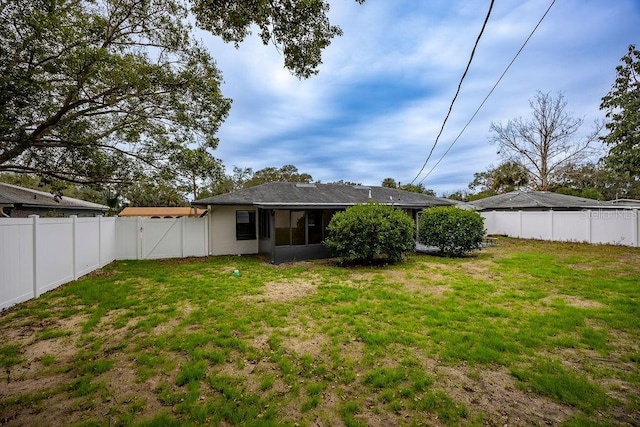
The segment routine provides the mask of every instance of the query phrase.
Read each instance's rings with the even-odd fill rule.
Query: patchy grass
[[[330,261],[304,262],[273,266],[253,257],[223,257],[154,261],[122,261],[0,314],[0,364],[4,374],[0,391],[0,421],[8,425],[348,425],[640,425],[640,250],[632,248],[518,240],[499,238],[498,245],[466,258],[454,259],[416,254],[400,265],[342,269]]]

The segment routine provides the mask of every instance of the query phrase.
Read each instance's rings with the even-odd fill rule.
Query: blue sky
[[[325,50],[319,75],[306,80],[296,78],[283,68],[283,59],[274,46],[264,46],[254,34],[237,49],[214,38],[201,34],[224,76],[223,94],[233,99],[231,113],[218,134],[220,143],[215,155],[223,160],[229,174],[234,166],[258,169],[292,164],[322,182],[344,180],[378,186],[388,176],[407,184],[416,176],[433,145],[485,17],[490,1],[450,0],[367,0],[363,6],[352,0],[332,0],[330,18],[345,31]],[[530,115],[529,99],[538,91],[565,94],[568,112],[585,120],[581,133],[589,134],[594,121],[605,117],[599,106],[602,97],[610,90],[615,78],[615,68],[631,43],[640,46],[640,0],[558,0],[489,100],[443,160],[422,183],[439,194],[466,189],[474,174],[501,163],[495,147],[489,143],[489,124]],[[417,182],[432,168],[465,125],[550,4],[552,0],[497,0],[456,104],[433,155]]]

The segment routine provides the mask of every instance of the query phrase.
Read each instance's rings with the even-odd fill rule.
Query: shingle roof
[[[176,217],[181,216],[199,216],[205,213],[206,209],[201,209],[190,207],[126,207],[117,215],[121,217],[147,217],[160,216],[158,217],[172,216]]]
[[[412,208],[421,208],[440,205],[451,205],[455,203],[447,199],[385,187],[373,186],[358,186],[334,184],[304,184],[277,182],[273,182],[195,201],[191,205],[251,205],[268,208],[286,208],[291,207],[306,208],[313,207],[342,208],[371,201],[382,203],[391,203],[399,207]]]
[[[543,208],[554,209],[571,209],[580,208],[599,207],[604,204],[596,200],[548,192],[536,191],[514,191],[512,192],[493,196],[468,203],[479,210],[484,210],[525,209],[539,209]]]
[[[6,198],[1,194],[0,195],[0,204],[5,205],[7,204],[12,205],[13,203],[12,201]]]
[[[617,206],[638,207],[640,206],[640,200],[634,199],[615,199],[617,200],[612,200],[605,202],[608,205]]]
[[[7,202],[15,205],[20,204],[25,206],[40,207],[56,209],[83,209],[107,211],[110,207],[64,196],[60,198],[54,198],[54,195],[49,193],[30,189],[4,183],[0,183],[0,199],[5,199]]]

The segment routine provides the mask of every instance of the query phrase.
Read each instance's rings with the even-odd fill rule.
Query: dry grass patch
[[[546,304],[554,304],[560,301],[564,302],[567,306],[582,308],[601,308],[605,305],[597,301],[587,299],[579,296],[569,295],[554,294],[542,299],[542,302]]]
[[[455,399],[463,402],[472,410],[489,414],[490,418],[485,420],[486,424],[491,425],[526,426],[535,425],[558,425],[572,417],[575,411],[571,408],[555,403],[550,399],[518,388],[513,377],[505,367],[496,366],[491,368],[471,368],[465,365],[458,366],[438,366],[436,369],[438,376],[444,379],[443,383],[438,383]]]
[[[291,279],[283,281],[272,281],[264,283],[264,292],[260,294],[246,296],[247,299],[252,300],[265,300],[271,302],[286,302],[310,296],[317,292],[317,285],[312,280],[314,279],[303,278],[298,279]]]

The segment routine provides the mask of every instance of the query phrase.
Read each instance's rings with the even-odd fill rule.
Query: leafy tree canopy
[[[194,172],[187,149],[196,150],[194,156],[208,155],[207,163],[216,163],[210,153],[217,145],[216,132],[228,113],[231,102],[220,93],[221,75],[208,51],[192,35],[193,15],[197,24],[228,42],[240,43],[255,24],[264,43],[273,42],[282,50],[286,67],[299,77],[307,77],[315,73],[321,61],[321,52],[341,30],[327,19],[328,3],[322,0],[279,0],[261,1],[225,0],[192,0],[190,4],[177,0],[13,0],[0,6],[0,171],[34,174],[79,183],[135,182],[137,177],[169,170],[188,179]]]
[[[252,168],[241,168],[233,165],[233,175],[225,175],[221,178],[211,184],[210,186],[202,188],[199,193],[199,198],[204,198],[220,194],[224,194],[244,188],[245,183],[253,176],[253,172]]]
[[[355,186],[359,186],[363,184],[359,183],[358,183],[350,181],[346,181],[341,179],[341,180],[330,182],[328,184],[348,185]]]
[[[387,177],[389,178],[385,178],[382,182],[382,186],[384,187],[391,188],[397,188],[398,186],[398,184],[394,178],[390,177]]]
[[[193,10],[199,27],[221,37],[225,42],[233,42],[238,46],[251,32],[251,27],[255,25],[258,29],[260,37],[265,45],[273,42],[283,54],[285,66],[297,76],[305,78],[317,73],[317,68],[322,62],[321,53],[330,43],[333,37],[342,35],[342,30],[337,26],[331,24],[328,18],[329,4],[326,0],[271,0],[267,1],[227,0],[193,0]],[[365,0],[355,0],[361,5]]]
[[[528,185],[528,176],[527,172],[519,163],[511,161],[506,161],[498,166],[490,168],[487,171],[474,173],[474,179],[469,185],[469,189],[474,190],[478,189],[480,192],[487,193],[497,194],[509,192]]]
[[[208,186],[201,190],[198,196],[200,198],[236,191],[243,188],[247,188],[270,182],[286,182],[311,183],[313,180],[312,176],[306,173],[300,173],[295,165],[285,165],[280,168],[272,167],[268,167],[254,172],[252,168],[242,168],[234,166],[232,175],[226,175],[214,181]]]
[[[155,0],[142,2],[131,0],[76,1],[16,0],[4,5],[0,14],[0,91],[2,95],[0,107],[0,170],[33,173],[75,182],[104,182],[125,181],[149,167],[171,167],[166,161],[191,143],[212,150],[217,144],[215,134],[228,112],[231,102],[220,93],[220,74],[207,50],[191,37],[187,8],[176,0]]]
[[[126,188],[122,194],[122,198],[126,206],[145,207],[162,206],[166,207],[189,206],[189,203],[183,193],[176,188],[172,181],[167,180],[160,176],[150,179],[134,183]]]
[[[223,167],[222,162],[209,154],[203,147],[195,149],[184,148],[174,154],[171,160],[172,168],[175,173],[173,179],[178,182],[177,188],[182,191],[190,193],[194,200],[198,198],[201,186],[209,187],[221,181],[223,176]]]
[[[619,172],[629,173],[631,179],[640,181],[640,51],[633,45],[629,45],[627,54],[621,60],[623,64],[616,67],[617,77],[610,92],[602,98],[601,109],[606,110],[606,116],[610,121],[605,125],[609,132],[602,140],[611,147],[606,159],[607,164]]]
[[[244,184],[244,188],[255,186],[269,182],[286,182],[309,183],[313,180],[312,176],[306,173],[300,173],[295,165],[285,165],[278,169],[274,167],[269,167],[256,171]]]
[[[572,164],[566,165],[561,171],[561,176],[556,187],[552,190],[556,192],[571,195],[602,200],[612,200],[620,198],[629,198],[636,199],[640,198],[640,181],[634,179],[630,176],[628,171],[620,171],[609,166],[608,162],[599,162],[595,163],[587,163],[578,165]]]
[[[406,191],[434,196],[437,194],[431,189],[426,189],[423,184],[406,184],[402,185],[400,182],[396,182],[395,178],[389,177],[384,179],[381,183],[383,187],[400,189]]]
[[[459,190],[450,192],[443,192],[442,197],[453,200],[465,202],[470,200],[469,193],[467,190],[461,189],[463,190]]]

